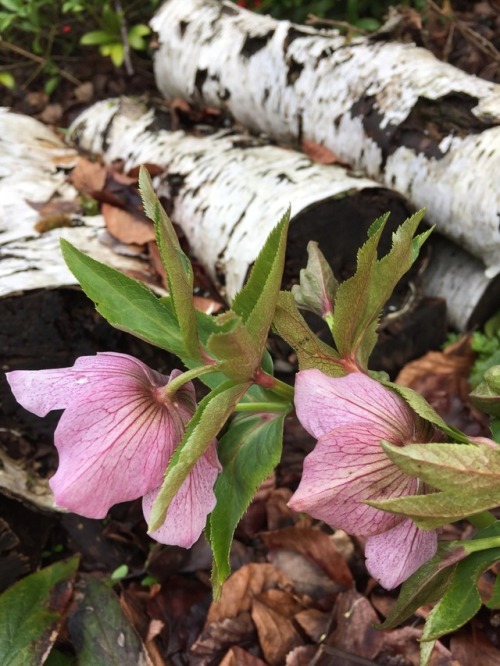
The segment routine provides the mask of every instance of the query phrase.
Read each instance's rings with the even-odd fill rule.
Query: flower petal
[[[352,534],[367,536],[377,534],[393,527],[401,521],[402,517],[365,505],[365,501],[403,496],[417,492],[417,480],[407,475],[388,459],[380,444],[385,435],[379,424],[355,423],[348,427],[338,427],[335,432],[320,439],[311,453],[305,458],[302,478],[298,488],[289,502],[290,507],[298,511],[306,511],[315,518],[323,520],[332,527],[342,529]]]
[[[152,538],[161,543],[189,548],[196,542],[205,526],[208,514],[212,511],[216,503],[213,487],[221,469],[214,443],[206,453],[201,457],[193,468],[169,506],[164,524],[157,530],[149,534]],[[157,488],[143,497],[143,510],[146,520],[149,520],[153,504],[159,492],[159,488]]]
[[[404,519],[399,525],[381,534],[368,538],[365,548],[366,564],[369,573],[385,588],[389,590],[394,588],[404,581],[421,566],[435,555],[437,548],[437,531],[420,530],[411,519]]]
[[[112,504],[138,498],[159,485],[170,456],[182,437],[185,425],[196,408],[194,386],[189,382],[176,393],[175,402],[166,400],[162,388],[180,372],[176,370],[169,377],[156,372],[132,356],[113,353],[103,353],[96,356],[78,358],[72,368],[29,372],[19,371],[11,373],[9,379],[16,397],[25,407],[42,416],[52,409],[65,408],[55,433],[55,444],[59,454],[59,468],[49,482],[58,505],[87,517],[98,518],[104,517]]]
[[[295,385],[295,405],[298,418],[302,425],[310,434],[319,439],[341,426],[359,422],[367,423],[367,427],[375,427],[384,434],[383,438],[396,444],[406,442],[414,435],[415,417],[405,402],[394,393],[363,373],[352,373],[340,378],[331,378],[314,368],[297,373]]]

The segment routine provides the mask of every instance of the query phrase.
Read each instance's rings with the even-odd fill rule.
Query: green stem
[[[468,553],[476,552],[500,547],[500,537],[487,537],[489,538],[473,539],[466,542],[466,549]],[[457,544],[459,545],[462,543],[458,540]]]
[[[467,519],[472,525],[478,529],[483,529],[491,525],[496,522],[496,519],[491,512],[485,511],[480,513],[473,515],[467,517]]]
[[[234,412],[281,412],[288,411],[288,404],[281,402],[248,402],[244,403],[240,403],[235,406]]]
[[[165,393],[165,397],[172,398],[175,394],[183,385],[192,380],[202,376],[216,371],[216,367],[208,365],[208,366],[203,365],[187,371],[178,376],[167,384],[164,389]]]

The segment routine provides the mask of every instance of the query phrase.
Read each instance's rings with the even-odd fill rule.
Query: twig
[[[327,25],[346,31],[348,35],[355,33],[362,35],[368,34],[367,31],[357,27],[345,21],[332,19],[322,18],[317,16],[313,14],[308,14],[306,22],[309,25]]]
[[[32,53],[19,46],[6,41],[0,38],[0,48],[3,48],[45,66],[48,61],[47,59]],[[53,63],[54,66],[60,76],[76,86],[81,85],[81,81],[72,75],[66,72]]]
[[[129,44],[127,27],[123,10],[121,5],[120,0],[115,0],[114,4],[116,13],[119,18],[120,24],[120,29],[124,51],[124,63],[127,75],[131,76],[134,74],[134,70],[131,59],[130,54],[130,46]]]

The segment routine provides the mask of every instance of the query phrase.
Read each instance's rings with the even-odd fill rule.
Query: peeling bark
[[[160,47],[154,60],[158,87],[167,98],[182,97],[196,104],[218,106],[230,112],[239,122],[256,131],[264,132],[282,142],[300,142],[303,138],[325,145],[343,160],[409,198],[418,208],[427,207],[429,223],[437,225],[438,230],[484,261],[492,274],[500,270],[500,193],[497,182],[500,171],[500,86],[478,79],[438,60],[429,52],[414,45],[365,39],[347,40],[335,31],[320,31],[248,12],[228,3],[211,0],[168,0],[150,23],[159,36]]]
[[[166,167],[166,175],[160,179],[157,192],[172,199],[172,217],[185,233],[193,252],[230,300],[243,285],[246,276],[271,230],[291,203],[292,221],[289,236],[286,280],[296,278],[306,263],[307,240],[317,240],[340,276],[344,278],[354,273],[357,249],[365,241],[367,229],[376,216],[388,210],[393,212],[383,243],[385,251],[390,248],[390,233],[411,211],[402,197],[371,180],[350,174],[345,168],[335,165],[320,165],[312,162],[302,154],[274,146],[263,140],[228,129],[205,136],[189,135],[181,131],[172,132],[161,128],[154,111],[130,100],[108,101],[95,104],[78,117],[70,129],[70,136],[85,150],[104,155],[107,163],[124,158],[126,171],[144,162]]]

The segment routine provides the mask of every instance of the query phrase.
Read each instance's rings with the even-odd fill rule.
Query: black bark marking
[[[406,146],[418,154],[423,154],[428,158],[441,159],[445,155],[438,145],[447,136],[464,136],[480,133],[498,123],[488,123],[479,119],[471,112],[478,102],[477,98],[458,92],[453,92],[435,100],[420,97],[405,120],[398,125],[388,124],[383,130],[381,126],[384,116],[378,109],[375,96],[365,95],[351,106],[352,117],[361,116],[363,127],[367,135],[381,148],[384,166],[388,156],[392,154],[401,146]]]
[[[291,86],[296,82],[300,75],[304,67],[304,64],[299,62],[292,57],[287,58],[287,62],[288,68],[286,81],[287,85]]]
[[[200,96],[202,96],[202,92],[203,86],[207,78],[208,74],[208,69],[198,69],[196,72],[194,85]]]
[[[262,105],[264,106],[268,99],[270,94],[270,92],[269,88],[266,87],[264,90],[262,100]]]
[[[301,30],[296,27],[290,27],[283,43],[283,51],[286,56],[289,47],[292,43],[296,39],[303,37],[311,37],[310,33],[304,30]]]
[[[248,35],[245,40],[241,49],[240,54],[243,58],[249,59],[259,51],[265,47],[274,35],[274,30],[272,30],[267,33],[263,35],[254,36]]]
[[[184,185],[186,178],[185,174],[172,172],[167,174],[166,179],[169,189],[169,194],[172,199],[178,196],[181,190]]]
[[[183,38],[186,30],[189,24],[189,21],[187,21],[181,20],[179,23],[179,29],[180,37]]]
[[[220,15],[235,16],[241,13],[239,10],[229,5],[222,5],[221,8]]]

